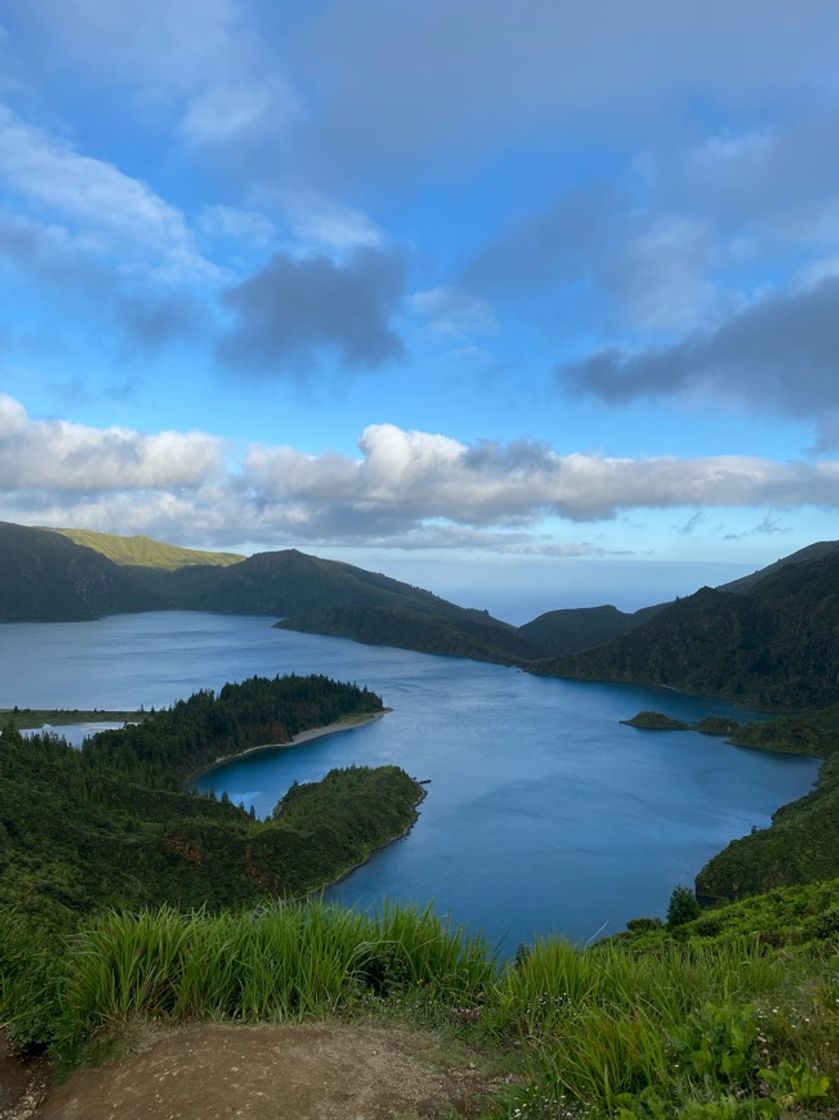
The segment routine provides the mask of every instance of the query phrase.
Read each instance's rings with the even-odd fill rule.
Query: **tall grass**
[[[177,1021],[216,1018],[246,1021],[298,1019],[331,1013],[371,990],[383,998],[422,986],[433,997],[476,1002],[495,974],[485,943],[443,923],[433,911],[387,906],[379,918],[316,901],[294,904],[275,904],[257,913],[184,913],[168,908],[136,915],[111,912],[74,936],[63,962],[60,1011],[55,1027],[56,1048],[63,1052],[102,1027],[134,1015]]]
[[[73,935],[62,954],[49,956],[10,917],[0,919],[0,1023],[9,1022],[18,1041],[48,1042],[63,1065],[73,1062],[91,1038],[136,1016],[172,1023],[213,1019],[240,1021],[293,1021],[347,1011],[398,1002],[403,1013],[413,1014],[418,1004],[474,1032],[475,1039],[520,1053],[528,1077],[497,1115],[555,1119],[580,1115],[625,1120],[708,1120],[779,1116],[775,1098],[813,1109],[829,1097],[820,1076],[839,1077],[839,961],[812,949],[779,953],[750,939],[682,944],[667,941],[645,952],[615,942],[585,950],[555,939],[539,941],[513,963],[498,968],[484,942],[442,922],[432,910],[387,906],[375,917],[315,900],[297,904],[275,904],[256,912],[182,912],[167,908],[138,914],[108,913]]]

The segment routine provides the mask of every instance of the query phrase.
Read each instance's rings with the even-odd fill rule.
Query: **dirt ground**
[[[451,1115],[451,1109],[466,1117],[476,1115],[488,1088],[480,1057],[462,1048],[444,1047],[436,1037],[411,1031],[328,1024],[240,1026],[202,1025],[151,1034],[134,1054],[93,1069],[81,1070],[41,1100],[37,1066],[26,1071],[0,1061],[0,1120],[398,1120]]]

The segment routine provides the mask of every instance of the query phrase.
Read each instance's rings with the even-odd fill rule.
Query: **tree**
[[[701,912],[698,902],[693,891],[685,886],[679,885],[672,892],[669,903],[666,923],[669,930],[676,928],[698,917]]]

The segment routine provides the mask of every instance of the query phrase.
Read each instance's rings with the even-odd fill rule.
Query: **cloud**
[[[442,434],[405,430],[389,424],[369,425],[359,439],[359,455],[307,454],[289,446],[251,446],[239,463],[225,465],[223,441],[204,432],[163,432],[151,435],[124,428],[94,428],[62,421],[32,419],[14,399],[0,395],[0,493],[4,517],[29,523],[72,524],[120,532],[146,532],[171,539],[229,545],[249,541],[268,547],[284,544],[367,546],[412,549],[483,549],[516,555],[590,555],[606,550],[569,527],[569,540],[545,530],[546,518],[585,524],[635,509],[700,507],[692,521],[707,507],[763,507],[785,511],[808,505],[839,509],[839,462],[783,463],[744,457],[621,459],[579,454],[560,455],[544,445],[527,442],[465,444]],[[753,531],[763,533],[781,531],[776,515],[766,517]]]
[[[734,314],[710,332],[693,334],[673,345],[636,351],[609,349],[557,369],[559,384],[616,403],[647,397],[668,396],[700,390],[754,409],[811,420],[819,427],[821,447],[839,446],[839,277],[829,277],[811,287],[782,293],[759,301]]]
[[[359,248],[339,264],[322,255],[297,259],[281,254],[275,255],[259,272],[227,291],[223,299],[233,318],[233,326],[221,343],[219,353],[223,362],[232,368],[259,370],[275,374],[307,372],[315,365],[324,350],[332,351],[344,368],[375,368],[403,357],[403,345],[391,322],[404,295],[405,279],[403,263],[397,254]]]
[[[839,12],[821,0],[806,0],[793,12],[783,0],[740,0],[734,5],[675,5],[664,0],[596,0],[583,6],[531,0],[524,20],[519,7],[506,0],[430,0],[422,4],[388,4],[378,0],[348,0],[328,5],[297,52],[323,73],[323,103],[311,137],[312,148],[357,171],[379,173],[383,150],[399,168],[420,166],[436,155],[441,165],[458,170],[476,155],[537,137],[544,148],[570,119],[590,134],[611,131],[645,142],[658,123],[668,123],[677,112],[695,106],[696,89],[706,89],[712,74],[715,100],[727,106],[752,107],[767,90],[801,93],[801,74],[806,73],[813,89],[831,89],[834,67],[831,46],[839,29]]]
[[[199,216],[198,225],[202,233],[211,238],[228,238],[258,247],[263,247],[275,239],[277,230],[273,222],[263,214],[222,205],[214,205],[205,208]]]
[[[4,156],[0,164],[0,180],[35,206],[49,209],[76,223],[80,231],[75,240],[90,250],[117,249],[123,254],[128,245],[136,256],[144,260],[150,255],[162,261],[168,274],[217,281],[220,271],[198,254],[182,212],[167,203],[141,181],[125,174],[111,163],[83,155],[67,143],[23,122],[5,106],[0,105],[0,144]]]
[[[701,524],[707,519],[706,515],[703,511],[699,510],[689,517],[683,525],[675,525],[671,527],[680,535],[691,535],[696,527]]]
[[[48,40],[57,58],[68,59],[118,82],[132,82],[160,93],[165,90],[181,93],[195,89],[212,79],[219,69],[231,70],[242,69],[253,63],[258,44],[248,26],[243,5],[234,0],[144,0],[141,6],[129,0],[41,0],[36,4],[19,4],[18,20]]]
[[[740,533],[726,533],[723,539],[727,540],[739,541],[757,535],[771,535],[787,533],[792,531],[792,527],[785,525],[777,518],[767,514],[759,523],[752,528]]]
[[[339,204],[319,194],[310,192],[284,192],[281,202],[286,217],[296,238],[307,248],[321,248],[340,252],[351,251],[358,248],[379,248],[387,241],[384,233],[363,212]]]
[[[33,420],[16,400],[0,393],[0,490],[8,492],[104,492],[131,489],[169,489],[194,488],[218,474],[221,467],[222,442],[218,439],[203,433],[165,431],[152,436],[122,427],[99,429],[57,420]]]
[[[300,118],[303,110],[296,96],[287,84],[278,78],[266,78],[255,81],[218,82],[208,86],[190,100],[178,126],[181,136],[189,143],[195,145],[225,145],[233,141],[242,141],[270,133],[276,136]]]
[[[429,329],[456,341],[465,339],[475,333],[490,333],[497,330],[497,324],[491,307],[486,301],[462,286],[445,285],[412,294],[409,301],[412,310],[424,320]]]

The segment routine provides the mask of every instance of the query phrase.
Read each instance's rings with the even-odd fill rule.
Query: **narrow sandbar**
[[[188,780],[189,784],[199,777],[227,763],[261,751],[289,749],[318,738],[367,725],[390,712],[392,708],[386,708],[376,712],[354,714],[332,723],[300,732],[287,742],[281,743],[269,743],[257,745],[238,752],[220,756],[211,763],[197,771]]]

